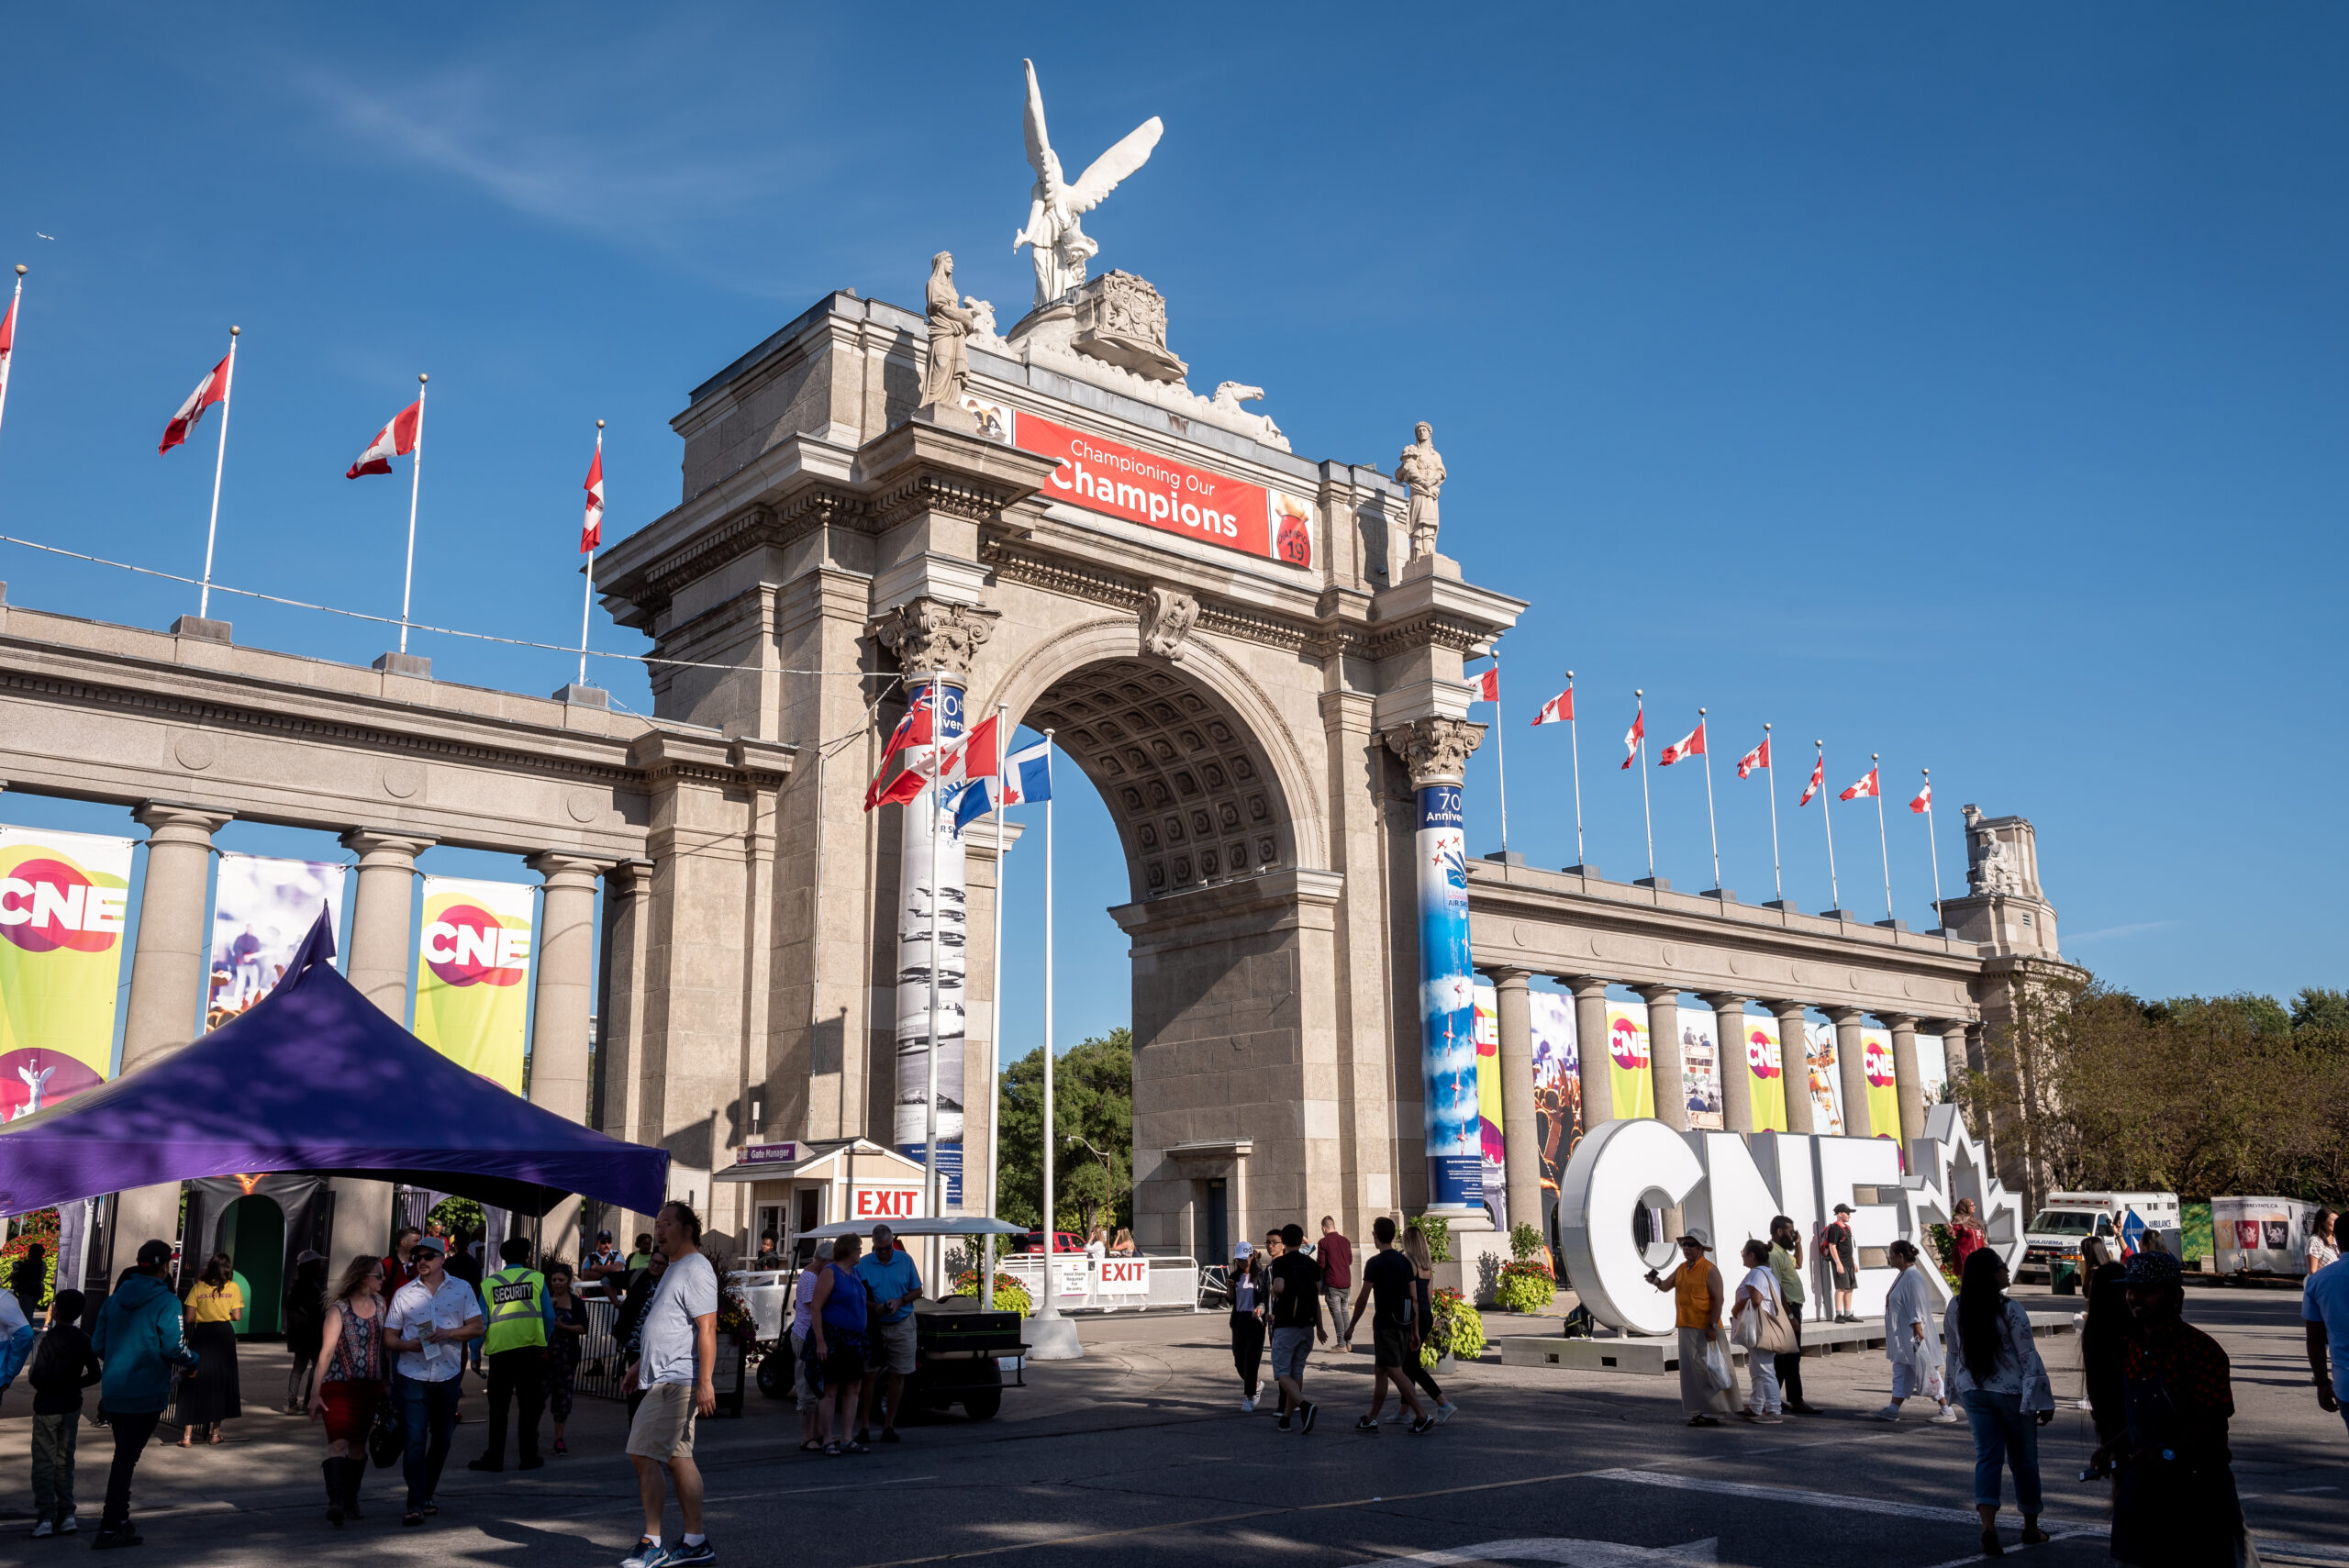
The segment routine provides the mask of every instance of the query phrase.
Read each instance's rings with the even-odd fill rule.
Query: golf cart
[[[907,1410],[943,1410],[959,1403],[972,1420],[987,1420],[998,1413],[1005,1382],[1003,1360],[1011,1361],[1012,1386],[1024,1386],[1024,1352],[1020,1314],[1011,1310],[982,1311],[976,1296],[924,1299],[915,1303],[917,1363],[905,1386]],[[769,1397],[788,1397],[794,1382],[788,1337],[793,1272],[736,1274],[755,1322],[758,1387]],[[1022,1228],[986,1218],[907,1219],[889,1222],[899,1242],[932,1236],[1019,1235]],[[870,1223],[845,1220],[802,1230],[795,1240],[819,1240],[869,1233]]]

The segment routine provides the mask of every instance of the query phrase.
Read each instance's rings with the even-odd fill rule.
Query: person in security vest
[[[540,1468],[540,1425],[545,1406],[548,1346],[555,1318],[543,1274],[529,1266],[532,1248],[527,1238],[506,1240],[500,1251],[505,1266],[484,1278],[479,1290],[484,1303],[490,1411],[485,1454],[468,1463],[469,1470],[502,1472],[510,1405],[519,1400],[520,1418],[518,1444],[520,1469]]]

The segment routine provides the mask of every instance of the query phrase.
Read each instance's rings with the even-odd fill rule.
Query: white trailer
[[[2221,1275],[2300,1276],[2306,1273],[2308,1242],[2319,1205],[2275,1196],[2214,1196],[2211,1201],[2214,1268]]]

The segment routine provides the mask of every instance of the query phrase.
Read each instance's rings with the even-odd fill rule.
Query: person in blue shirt
[[[871,1346],[861,1399],[856,1442],[868,1442],[873,1407],[885,1373],[887,1387],[882,1442],[900,1441],[896,1429],[906,1376],[916,1369],[916,1340],[912,1305],[923,1296],[918,1266],[907,1251],[896,1246],[893,1231],[885,1223],[873,1229],[873,1251],[856,1263],[853,1271],[867,1291]]]

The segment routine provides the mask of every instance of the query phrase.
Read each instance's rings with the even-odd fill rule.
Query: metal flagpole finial
[[[423,373],[419,373],[417,378],[420,385],[429,382],[429,375]]]
[[[1706,716],[1708,709],[1701,705],[1698,710],[1700,718]]]
[[[1575,679],[1575,672],[1568,670],[1565,673],[1566,679],[1570,682]]]
[[[27,274],[28,269],[24,263],[17,263],[15,267],[16,273],[20,278]]]
[[[1643,697],[1643,688],[1635,688],[1635,697]]]
[[[1769,721],[1765,721],[1765,734],[1773,728]]]
[[[596,427],[599,431],[606,428],[606,421],[599,417],[596,421]]]
[[[230,330],[232,339],[236,338],[240,335],[241,330],[240,326],[232,324]]]

